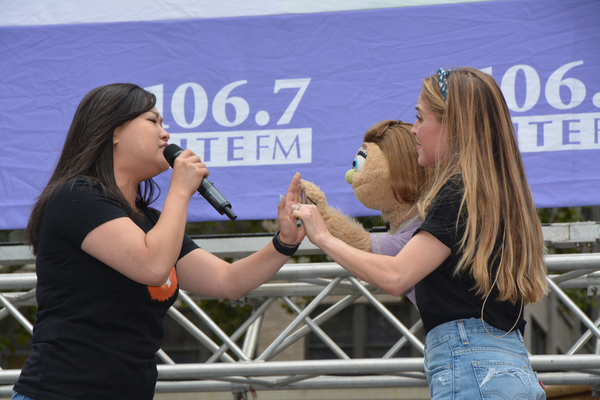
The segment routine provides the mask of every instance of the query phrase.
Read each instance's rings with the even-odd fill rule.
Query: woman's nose
[[[170,136],[170,135],[165,129],[161,127],[161,138],[163,138],[167,141],[169,140]]]

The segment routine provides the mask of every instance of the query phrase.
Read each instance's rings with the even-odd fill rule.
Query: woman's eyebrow
[[[158,120],[162,122],[162,118],[160,114],[157,112],[152,110],[148,111],[154,114],[155,114],[158,119]]]

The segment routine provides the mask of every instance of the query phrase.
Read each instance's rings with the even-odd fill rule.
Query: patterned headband
[[[447,77],[450,71],[443,68],[439,68],[437,72],[438,76],[438,83],[444,102],[448,103],[447,102]]]

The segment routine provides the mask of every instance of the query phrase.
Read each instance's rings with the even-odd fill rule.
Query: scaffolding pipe
[[[332,351],[335,354],[341,359],[350,359],[350,358],[320,327],[309,317],[307,315],[304,319],[304,322]],[[302,314],[302,310],[293,302],[287,297],[282,297],[283,302],[298,315]]]
[[[241,361],[250,361],[250,359],[224,331],[197,305],[185,292],[180,290],[179,296],[188,306],[201,320],[210,330],[216,334],[218,338],[222,340],[228,347],[232,351],[238,356]]]
[[[256,310],[253,313],[248,320],[245,321],[234,333],[231,337],[232,340],[235,341],[248,329],[249,331],[251,324],[253,327],[255,323],[264,316],[265,311],[267,310],[276,299],[275,298],[271,298],[266,301]],[[219,359],[224,352],[227,351],[228,347],[226,344],[223,344],[218,351],[213,354],[206,362],[208,364],[212,363]],[[256,335],[259,333],[252,333],[248,332],[248,334]],[[256,348],[256,342],[252,345]],[[259,340],[257,338],[250,340]],[[254,353],[254,350],[251,351]]]
[[[595,326],[594,322],[590,320],[588,316],[580,310],[578,306],[564,293],[558,285],[554,283],[551,279],[547,277],[546,279],[548,283],[549,287],[559,298],[578,318],[596,337],[600,339],[600,330]]]
[[[195,304],[194,300],[206,298],[181,292],[181,297],[225,343],[218,347],[209,337],[174,308],[168,310],[171,316],[214,354],[207,363],[177,364],[161,349],[156,355],[166,363],[158,366],[157,393],[213,391],[244,392],[252,386],[257,390],[277,390],[400,387],[423,387],[427,385],[423,372],[423,358],[390,358],[408,342],[421,351],[423,344],[412,335],[423,326],[420,320],[409,330],[390,313],[373,295],[386,292],[359,281],[336,263],[301,263],[284,265],[271,280],[291,283],[275,282],[263,285],[249,293],[245,299],[260,299],[262,303],[230,338]],[[555,274],[547,277],[549,286],[559,298],[588,329],[566,355],[530,355],[531,366],[546,385],[591,385],[593,389],[600,387],[600,318],[593,323],[560,288],[600,286],[600,253],[582,254],[546,255],[545,261],[548,272]],[[351,359],[340,349],[336,360],[267,361],[303,337],[313,329],[326,344],[331,340],[318,326],[364,295],[403,335],[383,358]],[[0,312],[0,319],[12,314],[31,333],[31,325],[16,308],[24,305],[35,304],[36,275],[32,273],[0,274],[0,291],[34,289],[27,293],[16,292],[0,294],[0,302],[5,306]],[[257,343],[261,317],[276,298],[280,298],[299,315],[256,360],[252,360]],[[262,247],[271,237],[198,238],[203,248],[221,257],[241,256]],[[0,265],[18,265],[35,261],[29,246],[0,246]],[[17,380],[20,370],[0,370],[0,397],[10,397],[13,383]],[[347,296],[313,319],[308,316],[326,297],[333,295]],[[317,296],[303,311],[291,300],[290,296]],[[589,339],[595,337],[595,355],[575,355]],[[318,248],[305,241],[297,254],[323,254]],[[242,350],[234,343],[245,333],[247,338]],[[242,360],[237,362],[227,353],[230,348]],[[220,359],[225,363],[215,363]]]
[[[320,360],[285,361],[222,363],[209,365],[196,363],[192,364],[158,365],[158,375],[160,380],[176,380],[205,379],[223,376],[261,376],[314,374],[319,375],[344,374],[391,374],[401,372],[423,372],[423,358],[419,357],[411,358],[378,359]],[[529,358],[534,371],[577,371],[597,369],[600,364],[600,355],[534,355]],[[0,371],[0,383],[6,383],[1,379],[6,371]]]
[[[0,293],[0,302],[11,315],[27,330],[29,334],[32,334],[33,326],[19,311],[4,295]]]
[[[336,263],[300,263],[296,264],[288,264],[282,267],[274,276],[272,280],[291,280],[327,278],[332,278],[340,276],[346,277],[351,275]],[[548,272],[561,272],[585,269],[598,271],[600,268],[600,253],[591,253],[587,254],[576,254],[546,255],[544,258]],[[0,290],[29,289],[34,288],[37,280],[35,273],[14,273],[10,274],[1,274],[0,283]],[[0,265],[16,265],[13,261],[9,259],[3,258],[3,253],[6,253],[6,249],[19,246],[0,246]],[[34,262],[34,258],[26,261]]]
[[[342,277],[337,277],[304,309],[301,314],[297,316],[295,320],[289,325],[284,330],[265,350],[257,359],[259,361],[269,359],[274,351],[297,326],[322,302],[337,285],[341,281]]]

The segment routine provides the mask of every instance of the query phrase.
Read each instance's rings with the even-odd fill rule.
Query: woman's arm
[[[202,249],[195,249],[177,262],[177,271],[180,288],[194,293],[215,298],[225,298],[236,300],[242,297],[251,290],[268,281],[281,267],[289,258],[276,251],[270,242],[266,247],[255,253],[231,264]]]
[[[180,253],[184,234],[190,197],[197,189],[203,177],[209,175],[206,167],[195,154],[186,149],[176,160],[169,192],[164,203],[163,210],[155,226],[147,234],[129,218],[118,218],[107,222],[93,229],[84,239],[81,246],[82,250],[138,283],[154,286],[159,286],[165,283]]]
[[[380,288],[390,294],[397,296],[404,293],[438,267],[451,253],[450,249],[428,232],[422,231],[415,235],[395,257],[373,254],[358,250],[337,239],[330,234],[317,208],[312,205],[302,205],[300,209],[293,211],[292,218],[301,218],[304,222],[306,234],[310,241],[321,249],[337,263],[357,277]]]
[[[178,278],[182,289],[195,293],[217,298],[239,299],[251,290],[268,281],[290,257],[277,252],[271,241],[266,247],[251,255],[230,264],[211,254],[201,249],[194,250],[181,259],[177,264]],[[281,198],[278,207],[278,221],[280,229],[279,239],[285,244],[298,245],[304,237],[304,228],[296,228],[295,221],[290,218],[291,212],[301,198],[299,187],[300,174],[295,174],[286,196]]]

